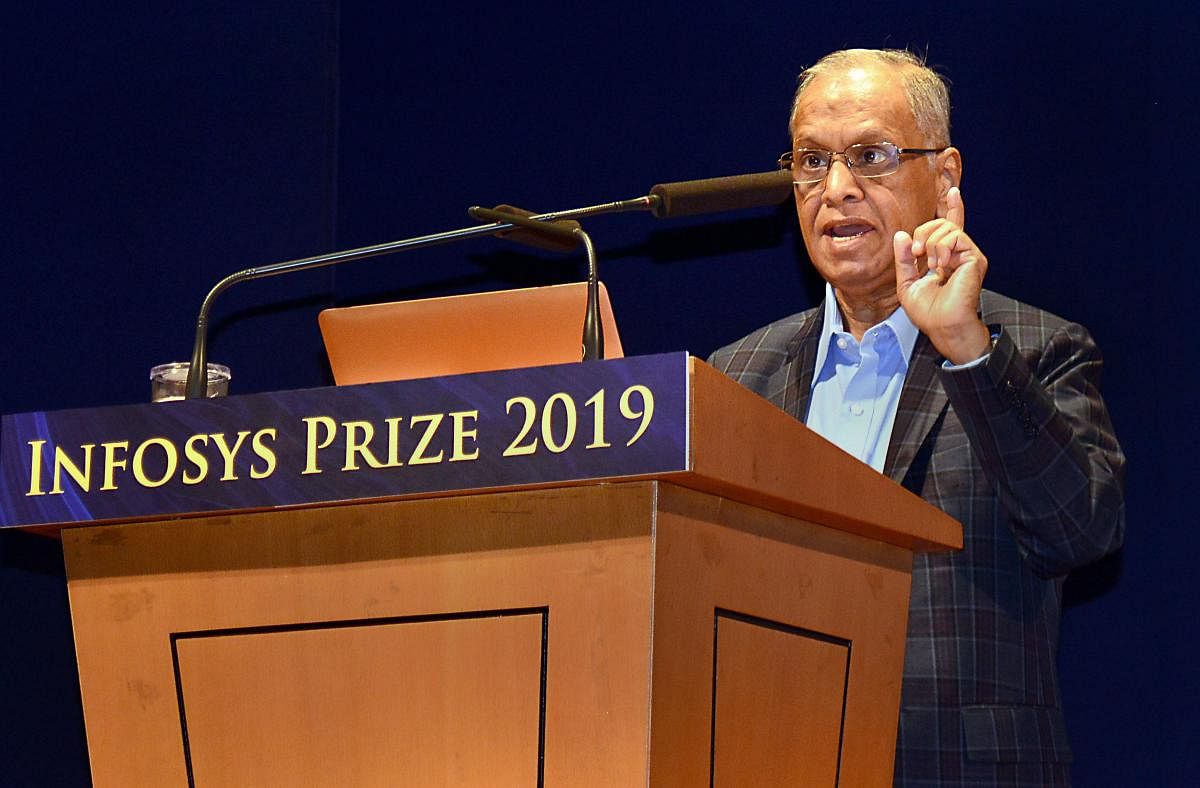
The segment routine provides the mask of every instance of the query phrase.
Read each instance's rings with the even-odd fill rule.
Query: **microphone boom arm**
[[[505,220],[438,233],[245,269],[226,276],[211,289],[202,302],[197,318],[194,345],[186,383],[185,398],[190,399],[205,398],[207,373],[207,328],[212,304],[217,296],[230,287],[238,283],[282,274],[307,270],[403,251],[425,248],[509,231],[518,228],[517,224]],[[550,214],[542,214],[528,217],[540,221],[552,221],[570,216],[586,216],[604,213],[638,210],[651,210],[651,197],[644,197]],[[584,243],[589,255],[589,278],[595,275],[594,251],[588,238]],[[598,350],[602,355],[602,338]]]

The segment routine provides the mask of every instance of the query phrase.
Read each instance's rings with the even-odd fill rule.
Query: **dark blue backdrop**
[[[1184,785],[1200,768],[1193,712],[1200,690],[1189,660],[1197,635],[1191,567],[1198,548],[1189,461],[1198,429],[1188,400],[1196,388],[1178,323],[1193,315],[1196,278],[1183,249],[1195,196],[1193,90],[1200,16],[1181,3],[1145,2],[1134,11],[1104,4],[983,3],[950,12],[943,3],[665,7],[640,3],[571,8],[545,2],[495,10],[453,3],[415,12],[394,4],[206,1],[170,4],[31,4],[5,13],[3,167],[3,413],[145,400],[150,365],[187,356],[199,299],[216,280],[237,268],[467,225],[466,206],[509,202],[542,210],[642,195],[652,183],[767,169],[787,144],[786,117],[796,72],[822,54],[844,46],[910,46],[924,51],[953,80],[954,142],[964,151],[968,228],[990,256],[989,286],[1089,324],[1108,357],[1106,393],[1129,458],[1129,535],[1124,553],[1071,578],[1061,662],[1079,785]],[[641,214],[590,219],[628,354],[684,349],[701,356],[766,321],[811,305],[816,288],[786,209],[665,223]],[[488,239],[467,244],[242,285],[217,302],[210,353],[233,367],[235,393],[324,385],[329,381],[314,318],[326,306],[578,279],[582,261],[527,253]],[[35,536],[0,534],[0,784],[87,784],[86,752],[59,546]]]

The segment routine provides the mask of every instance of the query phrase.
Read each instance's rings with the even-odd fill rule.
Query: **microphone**
[[[771,172],[696,180],[655,185],[651,189],[649,195],[655,201],[650,209],[656,218],[670,218],[778,205],[791,195],[793,187],[791,173],[782,169]]]
[[[771,207],[786,201],[792,194],[792,177],[790,171],[774,170],[769,172],[668,183],[655,185],[646,196],[572,209],[532,215],[526,218],[543,222],[575,219],[603,214],[639,211],[649,211],[657,218],[669,218],[763,207]]]
[[[558,252],[571,252],[581,243],[578,234],[582,229],[578,222],[570,220],[540,221],[528,218],[537,215],[533,212],[509,205],[503,204],[491,209],[473,206],[467,210],[471,217],[484,222],[508,223],[514,225],[514,229],[495,233],[499,237],[544,250]]]

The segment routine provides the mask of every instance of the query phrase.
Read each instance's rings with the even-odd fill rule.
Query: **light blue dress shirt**
[[[865,331],[861,344],[845,329],[832,286],[827,283],[823,326],[815,363],[815,374],[806,422],[808,427],[878,471],[882,472],[904,380],[919,331],[900,307],[885,320]]]

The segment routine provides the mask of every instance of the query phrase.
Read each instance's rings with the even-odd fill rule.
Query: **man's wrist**
[[[957,367],[977,360],[989,353],[992,348],[992,335],[987,326],[981,321],[977,322],[961,331],[939,337],[930,337],[935,347],[948,362]]]

